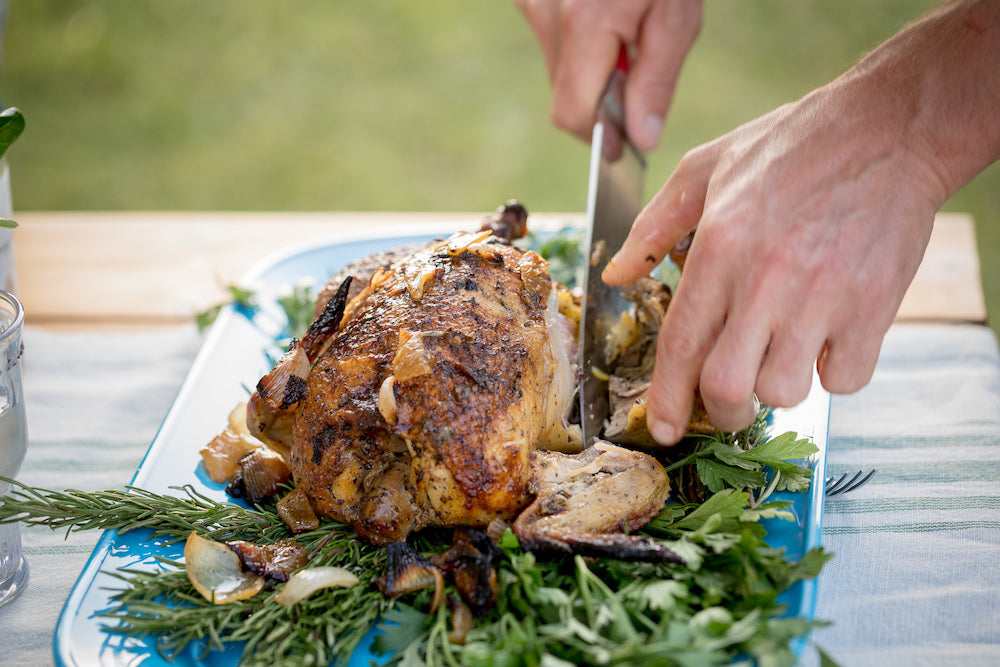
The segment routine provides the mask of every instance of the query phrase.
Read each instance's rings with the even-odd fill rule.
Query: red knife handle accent
[[[615,69],[623,74],[628,74],[630,66],[629,50],[627,45],[623,43],[620,47],[617,61]]]

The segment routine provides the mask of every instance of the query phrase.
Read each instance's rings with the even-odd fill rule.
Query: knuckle
[[[668,23],[670,27],[690,34],[692,40],[700,33],[703,23],[703,5],[702,0],[683,0],[679,2],[675,0],[664,0],[667,9],[663,13],[664,18]]]
[[[592,27],[601,23],[602,4],[587,0],[566,0],[559,5],[559,21],[564,31],[569,32],[580,30],[588,30]]]
[[[668,308],[668,314],[663,320],[657,343],[659,356],[668,367],[678,365],[686,360],[703,358],[706,348],[705,337],[700,335],[695,329],[683,326],[671,326],[674,319],[670,317],[670,312]],[[682,304],[678,300],[670,304],[677,311]]]
[[[822,385],[829,392],[833,394],[851,394],[861,389],[869,383],[874,371],[874,363],[859,362],[856,358],[849,362],[845,360],[828,357],[820,367],[819,374]]]
[[[572,105],[566,103],[561,100],[555,100],[551,106],[549,115],[551,123],[556,127],[562,130],[574,133],[582,132],[586,127],[587,123],[580,115]]]
[[[676,171],[693,171],[698,170],[705,161],[708,150],[706,145],[703,144],[688,150],[680,159],[677,166]]]
[[[832,394],[851,394],[856,392],[868,384],[871,378],[871,373],[853,373],[845,374],[828,371],[819,373],[823,387]]]
[[[756,393],[760,401],[769,407],[782,408],[789,408],[799,404],[808,395],[809,387],[800,380],[793,380],[789,378],[758,381]]]
[[[728,371],[710,366],[706,366],[703,370],[700,385],[701,394],[707,406],[714,410],[729,414],[742,411],[749,403],[750,396],[741,383],[736,380]]]

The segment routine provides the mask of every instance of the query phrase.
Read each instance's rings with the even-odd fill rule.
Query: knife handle
[[[629,71],[630,65],[629,49],[627,45],[623,43],[620,47],[617,62],[615,68],[615,70],[623,75],[627,75]]]
[[[612,126],[619,135],[624,136],[624,95],[625,79],[630,67],[629,51],[627,45],[623,43],[620,47],[616,65],[610,75],[597,109],[598,120]]]

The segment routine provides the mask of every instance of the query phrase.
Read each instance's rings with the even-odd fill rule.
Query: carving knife
[[[642,206],[642,191],[646,164],[644,156],[629,141],[624,129],[624,82],[628,69],[628,51],[623,45],[615,69],[612,73],[600,102],[592,137],[588,189],[586,234],[583,249],[583,294],[581,308],[579,359],[581,375],[579,392],[581,423],[584,447],[590,446],[602,431],[608,412],[608,383],[602,377],[609,366],[605,349],[609,331],[629,304],[621,295],[621,287],[610,287],[601,280],[601,274],[608,261],[621,247]]]

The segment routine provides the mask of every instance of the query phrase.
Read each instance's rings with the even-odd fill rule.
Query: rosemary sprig
[[[84,491],[72,489],[61,491],[33,488],[11,479],[0,478],[3,483],[9,483],[11,487],[0,503],[0,523],[22,522],[27,525],[42,525],[54,530],[66,529],[67,533],[89,530],[117,530],[121,532],[145,528],[153,530],[153,537],[170,536],[172,543],[182,540],[193,530],[210,539],[221,540],[243,539],[273,541],[276,534],[288,534],[284,525],[276,514],[246,509],[236,505],[216,502],[199,493],[190,485],[170,488],[183,492],[183,497],[165,496],[130,486],[122,490]]]
[[[385,569],[385,550],[361,543],[347,525],[325,520],[318,529],[294,537],[310,553],[310,565],[335,565],[349,569],[361,579],[361,586],[320,591],[289,609],[272,601],[279,587],[272,583],[263,593],[250,600],[223,605],[208,604],[193,588],[181,563],[158,557],[155,569],[124,568],[110,574],[123,584],[112,596],[112,606],[100,614],[109,619],[108,632],[139,637],[155,637],[157,651],[172,659],[193,642],[202,642],[205,652],[243,642],[242,665],[289,665],[345,663],[364,634],[391,604],[372,583]],[[292,536],[271,505],[252,510],[232,504],[215,502],[189,486],[174,487],[182,496],[161,495],[130,486],[123,490],[89,491],[70,490],[61,492],[29,487],[1,477],[13,487],[0,501],[0,523],[21,522],[69,532],[94,529],[126,531],[144,529],[177,543],[194,530],[206,537],[221,541],[239,539],[268,543]]]
[[[381,550],[361,548],[355,539],[344,535],[345,541],[328,541],[321,554],[313,558],[313,564],[338,564],[358,573],[363,585],[320,591],[289,609],[275,602],[273,598],[280,588],[273,584],[255,598],[223,605],[209,605],[192,587],[180,562],[161,560],[164,571],[126,569],[113,574],[124,584],[113,596],[113,606],[100,614],[117,623],[106,626],[107,631],[117,634],[155,638],[157,650],[171,661],[190,645],[202,643],[204,654],[235,644],[243,644],[240,665],[323,665],[346,662],[366,632],[391,605],[371,582],[385,566]]]

